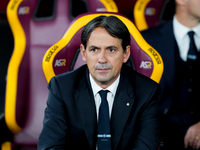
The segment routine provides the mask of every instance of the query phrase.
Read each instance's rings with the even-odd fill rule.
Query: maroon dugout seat
[[[10,142],[6,139],[1,146],[1,150],[37,150],[37,140],[42,129],[43,115],[48,94],[47,83],[43,73],[42,62],[43,57],[48,48],[57,42],[61,38],[72,21],[76,16],[84,12],[109,11],[117,12],[117,8],[115,4],[112,0],[46,0],[10,0],[7,9],[7,16],[14,38],[14,49],[9,64],[7,74],[7,76],[5,106],[5,123],[12,135]],[[78,9],[74,6],[77,2],[82,4],[80,9]],[[2,139],[7,133],[1,134],[0,135]]]
[[[134,21],[133,14],[133,9],[137,0],[114,0],[118,8],[118,12],[126,16],[130,19],[132,20],[130,21]]]
[[[162,75],[163,69],[163,62],[161,57],[154,48],[149,45],[143,38],[140,33],[132,22],[124,16],[123,16],[118,13],[104,12],[106,13],[87,13],[80,15],[74,19],[62,38],[56,43],[51,47],[48,50],[45,54],[43,60],[43,71],[48,83],[52,77],[59,74],[73,70],[86,63],[82,59],[80,54],[79,49],[81,42],[81,32],[84,26],[92,19],[100,15],[104,15],[108,16],[111,15],[115,15],[125,23],[129,30],[131,35],[131,56],[128,64],[132,67],[137,71],[143,74],[157,82],[159,82]]]
[[[138,29],[141,31],[157,25],[163,22],[171,19],[175,11],[174,8],[175,8],[175,4],[174,0],[137,0],[134,7],[133,11],[134,21]]]
[[[82,59],[80,52],[81,37],[81,33],[84,26],[91,20],[95,17],[102,15],[107,15],[105,16],[113,15],[119,18],[125,23],[128,28],[131,35],[131,55],[129,59],[127,64],[134,68],[137,72],[141,73],[159,83],[162,76],[163,70],[163,62],[161,57],[157,51],[147,43],[141,35],[139,31],[132,22],[132,21],[121,15],[122,14],[116,13],[103,12],[101,13],[87,13],[77,16],[70,25],[62,38],[56,43],[48,49],[44,56],[43,61],[43,69],[45,77],[48,83],[53,76],[76,69],[86,63]]]

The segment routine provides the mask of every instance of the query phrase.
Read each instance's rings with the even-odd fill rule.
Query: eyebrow
[[[97,48],[99,49],[99,47],[91,45],[88,49],[92,49]]]
[[[110,46],[107,46],[106,49],[117,49],[119,48],[113,45]],[[101,49],[97,46],[92,45],[88,48],[91,49],[95,49],[93,48]]]
[[[118,49],[118,47],[114,46],[110,46],[106,47],[106,49]]]

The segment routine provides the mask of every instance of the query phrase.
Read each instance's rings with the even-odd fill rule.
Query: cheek
[[[94,68],[95,64],[99,61],[94,57],[86,57],[86,62],[88,66],[90,69]]]
[[[124,57],[120,56],[118,56],[112,59],[112,63],[117,64],[122,64],[124,60]]]
[[[110,62],[113,67],[113,68],[118,70],[119,67],[120,69],[123,63],[123,58],[122,57],[118,57],[116,58],[111,60]]]
[[[91,56],[86,57],[87,62],[91,62],[89,63],[93,64],[95,63],[98,62],[98,58],[95,56],[89,55]]]

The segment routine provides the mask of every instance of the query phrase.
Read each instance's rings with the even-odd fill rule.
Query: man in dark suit
[[[159,95],[160,89],[159,85],[150,79],[136,72],[125,64],[130,56],[130,34],[126,26],[117,17],[111,16],[99,16],[88,23],[83,30],[81,38],[82,43],[80,47],[83,60],[88,64],[81,67],[74,71],[66,73],[53,77],[48,85],[49,91],[49,96],[47,102],[47,107],[45,110],[44,125],[38,141],[38,150],[51,149],[90,150],[100,149],[101,142],[111,141],[110,148],[105,148],[102,150],[157,150],[159,143],[159,122],[157,114],[157,99]],[[107,98],[109,109],[108,113],[109,117],[108,122],[110,133],[105,135],[99,134],[100,111],[101,105],[100,91],[108,90]],[[102,127],[107,129],[107,124]],[[103,137],[104,139],[98,142]]]
[[[176,4],[176,12],[174,16],[173,20],[160,25],[141,32],[146,41],[158,51],[163,59],[164,65],[164,70],[163,75],[160,82],[161,88],[161,92],[159,100],[159,111],[161,122],[161,133],[162,145],[161,149],[173,150],[192,149],[200,149],[200,107],[199,88],[200,80],[199,76],[200,76],[199,69],[200,63],[199,59],[195,59],[193,67],[190,62],[189,55],[190,44],[189,31],[194,31],[194,42],[197,49],[196,54],[194,58],[199,58],[200,40],[200,0],[175,0]]]

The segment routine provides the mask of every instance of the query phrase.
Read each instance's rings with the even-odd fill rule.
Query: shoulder
[[[132,91],[137,99],[136,100],[138,103],[142,104],[146,103],[146,101],[152,100],[156,99],[155,101],[157,101],[157,98],[159,95],[161,91],[160,85],[156,82],[148,77],[142,74],[137,72],[131,68],[127,67],[124,67],[123,70],[123,75],[122,73],[123,80],[120,81],[124,82],[121,87],[127,89],[128,87],[130,91]],[[151,98],[154,97],[153,99]],[[124,71],[125,70],[127,71]],[[132,86],[129,86],[130,85]]]
[[[130,81],[132,85],[139,86],[145,86],[143,87],[150,86],[156,86],[154,87],[158,86],[158,83],[146,76],[140,73],[139,73],[130,67],[126,65],[124,65],[122,69],[122,73],[125,74],[122,76],[126,76],[126,79],[127,77]]]
[[[65,87],[67,89],[73,89],[71,88],[77,85],[77,84],[81,84],[78,82],[83,81],[85,82],[86,80],[87,65],[84,65],[79,68],[75,70],[71,71],[58,75],[57,75],[53,77],[52,78],[49,83],[49,86],[54,86]]]
[[[56,80],[61,81],[67,80],[71,79],[72,80],[77,78],[85,74],[83,73],[86,73],[87,67],[87,66],[88,65],[84,65],[79,68],[75,70],[64,73],[56,76],[55,77]]]
[[[156,26],[149,28],[145,30],[141,31],[142,36],[147,37],[161,36],[159,35],[164,34],[172,30],[173,29],[172,22],[173,21],[168,21],[163,23],[162,23]]]

